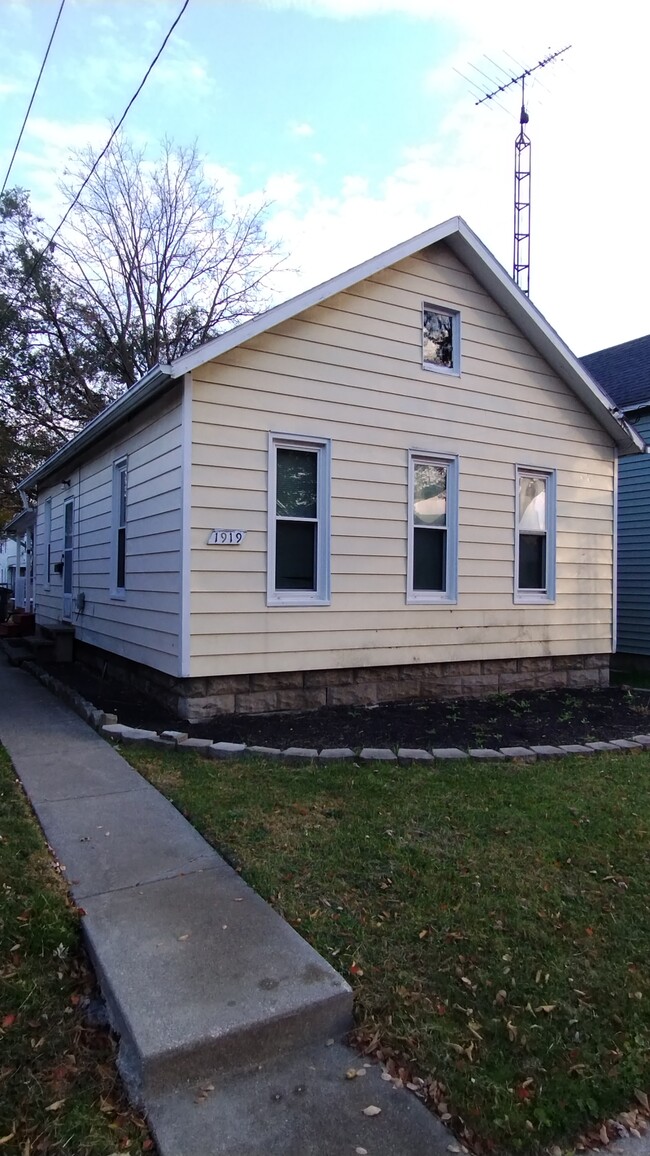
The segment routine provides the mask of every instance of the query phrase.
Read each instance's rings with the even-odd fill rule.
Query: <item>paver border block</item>
[[[282,753],[282,758],[298,762],[310,762],[314,760],[318,757],[318,750],[314,748],[291,747],[286,749]]]
[[[467,752],[458,748],[451,747],[453,748],[433,748],[431,752],[433,760],[465,760],[469,757]]]
[[[189,736],[187,732],[172,730],[165,730],[160,733],[160,737],[165,740],[176,744],[177,745],[188,740]]]
[[[531,745],[531,749],[539,758],[559,758],[566,757],[567,752],[563,748],[547,744],[542,744],[540,745]]]
[[[500,747],[501,754],[508,760],[513,761],[526,761],[531,762],[536,761],[537,756],[532,749],[522,746]]]
[[[595,742],[590,742],[586,744],[591,750],[597,753],[606,752],[616,752],[618,749],[612,742],[597,741]]]
[[[246,749],[246,745],[242,744],[226,742],[218,742],[211,745],[207,751],[210,757],[217,758],[222,758],[237,757],[245,753]]]
[[[501,751],[490,748],[474,748],[468,750],[469,758],[480,761],[502,761],[506,758]]]
[[[282,753],[282,749],[264,746],[255,745],[246,747],[242,754],[248,757],[274,759],[279,758]]]
[[[123,724],[115,723],[101,725],[101,734],[107,737],[115,739],[121,738],[126,728]]]
[[[177,743],[177,749],[183,751],[193,751],[207,758],[209,750],[213,745],[213,739],[194,738],[190,737],[181,743]]]
[[[628,752],[637,751],[643,749],[643,745],[640,743],[632,740],[624,739],[618,739],[614,740],[611,740],[614,747],[620,751],[630,751]]]
[[[403,748],[399,747],[397,753],[398,761],[403,764],[426,762],[434,762],[433,757],[430,752],[425,749],[419,748]]]
[[[582,744],[560,744],[561,749],[568,755],[577,755],[575,756],[594,754],[593,750],[589,746]]]
[[[398,760],[395,752],[388,748],[372,748],[364,747],[360,752],[359,758],[363,761],[385,761],[390,762]]]
[[[644,748],[650,748],[650,735],[634,735],[632,737],[635,742],[639,743],[640,746]]]
[[[321,750],[318,756],[318,760],[329,761],[344,760],[353,759],[355,756],[354,751],[348,747],[340,748],[325,748]]]

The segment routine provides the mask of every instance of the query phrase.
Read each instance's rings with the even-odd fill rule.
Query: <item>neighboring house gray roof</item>
[[[627,410],[650,405],[650,334],[586,355],[579,360],[620,409]]]
[[[537,309],[515,284],[508,273],[461,217],[453,217],[318,285],[207,342],[169,365],[154,366],[143,378],[112,403],[71,440],[22,481],[19,488],[25,493],[77,458],[122,422],[127,415],[141,408],[186,373],[386,268],[432,245],[445,242],[540,354],[573,391],[606,431],[623,454],[643,452],[645,443]]]

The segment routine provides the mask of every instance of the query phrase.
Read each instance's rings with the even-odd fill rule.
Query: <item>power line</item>
[[[142,90],[148,78],[163,52],[170,38],[186,10],[191,0],[184,0],[183,5],[169,29],[158,51],[148,67],[141,82],[129,101],[122,115],[112,131],[106,144],[95,160],[60,222],[55,229],[27,272],[20,287],[19,291],[24,287],[35,272],[75,206],[78,202],[84,190],[101,161],[108,151],[114,139],[125,120],[132,106]],[[8,309],[17,301],[17,294],[12,301],[6,305]]]
[[[17,153],[22,139],[23,134],[40,82],[48,57],[64,6],[66,0],[61,0],[61,2],[47,47],[25,115],[3,182],[0,195],[4,192]]]

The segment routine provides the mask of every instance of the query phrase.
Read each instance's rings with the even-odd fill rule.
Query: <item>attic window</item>
[[[425,302],[423,306],[423,368],[457,375],[460,371],[460,314]]]

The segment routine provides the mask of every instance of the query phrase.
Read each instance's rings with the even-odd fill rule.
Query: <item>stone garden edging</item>
[[[115,742],[130,743],[188,751],[210,758],[248,757],[285,760],[297,763],[328,762],[344,760],[367,762],[431,763],[467,759],[486,762],[506,761],[513,762],[533,762],[540,759],[561,758],[566,756],[632,752],[650,748],[650,735],[639,734],[632,737],[584,744],[534,745],[530,747],[516,746],[497,748],[396,748],[375,748],[365,747],[358,751],[348,748],[313,748],[291,747],[284,749],[224,742],[214,742],[210,739],[190,738],[186,732],[167,730],[160,732],[129,727],[119,723],[117,716],[101,711],[77,692],[30,660],[21,660],[20,666],[35,677],[105,738]]]

